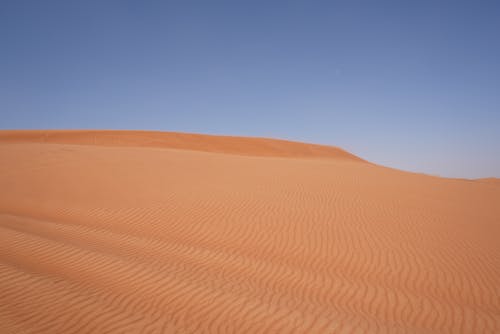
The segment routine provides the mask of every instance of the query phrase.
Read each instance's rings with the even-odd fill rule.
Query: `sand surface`
[[[448,179],[404,172],[372,164],[338,148],[264,139],[149,132],[63,131],[0,131],[0,333],[29,333],[500,333],[500,183],[496,181]]]

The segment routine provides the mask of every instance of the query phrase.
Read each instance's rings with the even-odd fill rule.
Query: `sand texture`
[[[496,180],[472,180],[450,179],[405,172],[371,164],[339,148],[258,138],[223,137],[172,133],[112,131],[0,131],[0,333],[403,333],[500,333],[500,183]]]

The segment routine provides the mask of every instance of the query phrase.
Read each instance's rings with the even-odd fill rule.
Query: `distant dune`
[[[0,131],[0,333],[479,333],[500,333],[500,189],[498,180],[467,181],[409,173],[371,164],[339,148],[269,139],[135,131]]]
[[[480,178],[482,179],[477,179],[477,181],[487,183],[496,185],[500,186],[500,179],[498,178]]]
[[[328,146],[264,138],[238,137],[166,132],[142,131],[105,131],[93,130],[53,131],[41,130],[35,131],[0,131],[0,142],[21,143],[31,142],[36,143],[78,144],[87,145],[153,147],[190,150],[243,155],[287,157],[332,158],[355,160],[363,160],[339,148]]]

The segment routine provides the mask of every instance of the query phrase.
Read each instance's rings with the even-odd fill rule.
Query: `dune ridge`
[[[292,157],[340,158],[358,161],[364,160],[337,147],[274,139],[254,137],[247,137],[225,136],[198,134],[171,132],[147,131],[101,130],[11,130],[9,131],[0,131],[0,141],[13,143],[32,142],[90,145],[111,146],[127,146],[181,149],[201,151],[232,154],[263,156]]]
[[[408,173],[367,163],[338,148],[263,139],[146,132],[65,131],[0,131],[0,333],[461,333],[500,333],[500,188],[485,182],[474,182]]]

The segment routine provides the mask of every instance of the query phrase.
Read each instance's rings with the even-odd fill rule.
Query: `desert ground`
[[[500,333],[500,183],[498,179],[449,179],[397,170],[370,163],[339,148],[269,139],[137,131],[0,131],[0,333],[393,333]]]

